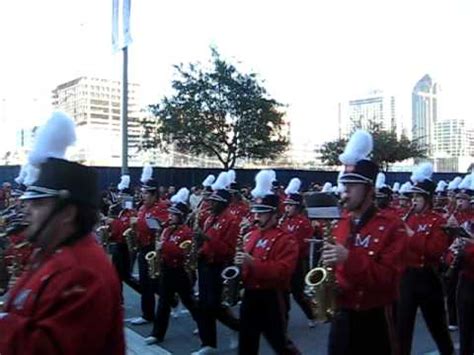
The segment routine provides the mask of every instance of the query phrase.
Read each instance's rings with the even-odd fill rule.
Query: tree
[[[288,140],[282,132],[284,112],[280,111],[283,105],[268,96],[267,92],[258,79],[255,73],[245,74],[238,71],[236,67],[222,59],[216,49],[212,49],[211,68],[207,69],[198,63],[185,66],[181,64],[175,66],[177,78],[172,81],[173,95],[163,98],[160,103],[149,106],[157,125],[147,125],[142,141],[142,148],[146,149],[159,147],[165,150],[171,144],[181,153],[216,157],[226,169],[234,167],[237,159],[274,159],[288,148]]]
[[[369,123],[368,131],[372,134],[374,143],[374,148],[370,158],[378,164],[383,171],[387,171],[391,164],[411,158],[426,158],[426,148],[421,145],[418,141],[409,139],[404,133],[398,138],[395,131],[384,130],[381,124],[374,122]],[[323,163],[333,166],[341,164],[338,158],[343,151],[347,141],[346,139],[337,139],[337,140],[325,143],[319,151]]]
[[[341,138],[334,141],[325,142],[318,151],[320,154],[322,163],[331,166],[336,166],[341,164],[339,160],[339,156],[344,150],[344,148],[347,143],[346,139]]]

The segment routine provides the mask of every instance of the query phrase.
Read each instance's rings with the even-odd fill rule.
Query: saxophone
[[[128,249],[130,253],[137,252],[138,248],[136,237],[136,233],[132,226],[123,233]]]
[[[162,256],[161,249],[157,248],[153,251],[148,252],[145,256],[145,260],[147,261],[148,267],[148,272],[150,279],[158,279],[161,273],[161,268]],[[163,232],[158,240],[158,242],[160,242],[162,236],[164,232]]]
[[[242,283],[241,276],[241,267],[236,265],[226,267],[221,273],[221,277],[223,278],[223,285],[221,297],[221,304],[227,307],[232,307],[236,305],[240,300],[240,292]],[[240,231],[237,240],[235,254],[244,251],[244,246],[245,236],[248,230],[251,225],[248,219],[244,218],[240,225]]]
[[[331,320],[335,313],[336,309],[336,282],[335,271],[332,266],[327,266],[323,267],[320,261],[319,266],[318,266],[310,270],[305,277],[305,294],[309,298],[315,321],[327,322]],[[323,228],[323,241],[331,244],[335,242],[331,232],[332,226],[331,222],[328,221]]]
[[[187,245],[182,245],[186,242],[181,243],[180,247],[188,252],[187,253],[185,263],[185,269],[189,275],[193,275],[197,268],[198,260],[198,239],[197,235],[201,232],[199,224],[199,220],[201,214],[202,202],[197,209],[194,218],[192,228],[194,232],[193,240]]]

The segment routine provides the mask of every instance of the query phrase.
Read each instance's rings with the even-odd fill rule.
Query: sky
[[[257,72],[272,96],[287,106],[287,114],[292,123],[292,140],[297,143],[308,142],[318,143],[334,138],[337,132],[337,103],[378,88],[398,96],[400,103],[399,112],[405,126],[409,125],[411,91],[417,80],[428,72],[442,87],[441,117],[474,120],[471,85],[474,81],[474,0],[372,0],[292,1],[241,0],[237,1],[211,0],[132,0],[131,30],[133,41],[129,49],[129,80],[142,84],[142,104],[155,103],[170,91],[174,64],[209,60],[211,45],[216,46],[224,57],[236,62],[241,70]],[[2,49],[0,59],[0,100],[7,104],[8,119],[0,133],[1,145],[10,144],[12,137],[11,131],[20,126],[28,127],[42,121],[50,110],[51,90],[59,84],[81,75],[92,75],[121,79],[121,55],[111,51],[111,0],[16,0],[0,2],[0,28]]]

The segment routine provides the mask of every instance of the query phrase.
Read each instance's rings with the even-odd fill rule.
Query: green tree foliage
[[[284,125],[282,104],[271,98],[254,73],[247,74],[239,72],[235,66],[225,61],[214,48],[212,52],[210,69],[200,64],[175,65],[176,77],[172,82],[173,94],[163,98],[159,103],[149,106],[157,123],[144,125],[145,131],[141,148],[146,149],[159,147],[166,150],[171,143],[180,152],[187,154],[215,157],[221,162],[224,168],[232,168],[238,159],[275,159],[288,148],[288,140],[282,131]]]
[[[371,157],[372,160],[379,164],[382,170],[387,171],[391,164],[411,158],[426,158],[426,148],[420,145],[419,142],[410,140],[404,133],[398,139],[396,132],[384,130],[380,124],[371,121],[368,131],[372,134],[374,142],[374,148]],[[329,166],[336,166],[341,164],[338,158],[343,151],[347,141],[346,139],[339,139],[323,144],[319,151],[322,161]]]

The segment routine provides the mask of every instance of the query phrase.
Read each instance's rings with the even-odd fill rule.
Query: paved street
[[[165,341],[159,346],[145,346],[142,337],[148,336],[151,330],[151,325],[133,326],[127,324],[127,338],[129,354],[189,354],[200,346],[199,337],[191,335],[196,326],[188,314],[183,315],[171,320],[169,329]],[[326,350],[329,327],[325,325],[320,325],[312,330],[308,328],[303,314],[296,304],[292,304],[290,328],[290,337],[297,345],[303,354],[326,354]],[[413,352],[414,355],[433,355],[437,354],[436,348],[420,315],[417,321]],[[125,286],[125,297],[126,303],[125,308],[126,318],[139,316],[139,295]],[[218,345],[220,354],[236,354],[235,350],[229,350],[231,331],[219,325],[218,330]],[[261,354],[274,354],[263,339],[261,345]],[[457,333],[455,332],[453,338],[457,347]]]

